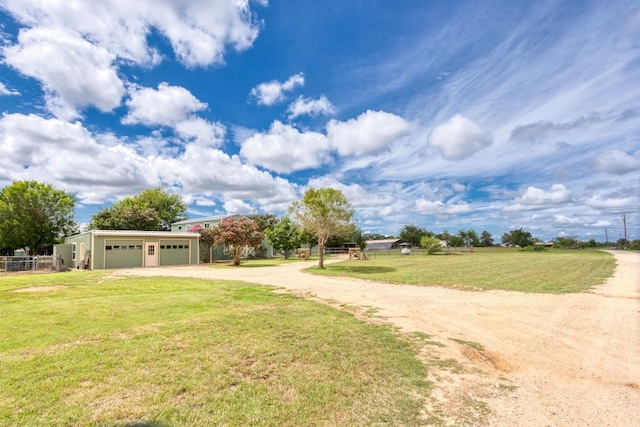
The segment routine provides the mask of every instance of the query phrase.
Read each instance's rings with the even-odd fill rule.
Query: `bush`
[[[442,250],[442,246],[440,240],[434,237],[424,236],[420,240],[420,246],[427,250],[428,255],[434,254]]]

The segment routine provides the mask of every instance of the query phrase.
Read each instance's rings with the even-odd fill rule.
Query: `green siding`
[[[105,268],[120,268],[143,267],[143,239],[110,239],[96,238],[96,257],[99,249],[104,250],[104,258]],[[99,244],[100,241],[104,241],[104,246]]]
[[[159,257],[159,265],[184,265],[190,263],[190,251],[196,249],[190,242],[188,239],[181,240],[175,239],[160,239]]]

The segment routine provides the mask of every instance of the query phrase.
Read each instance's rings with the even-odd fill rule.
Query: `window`
[[[178,245],[178,249],[183,249],[183,245]]]
[[[205,228],[209,228],[209,223],[205,223],[204,226]]]
[[[112,246],[110,245],[106,245],[105,249],[108,251],[112,250]]]
[[[76,245],[74,242],[72,245],[72,260],[75,261],[76,259]]]
[[[180,232],[182,230],[182,226],[179,226],[178,229]]]
[[[165,249],[165,245],[160,245],[160,249]]]
[[[177,249],[177,245],[173,245],[172,247],[173,249]]]
[[[118,245],[114,245],[113,248],[115,250],[119,250],[120,248],[120,246]]]
[[[129,245],[129,247],[127,247],[131,250],[134,250],[136,248],[135,245]]]
[[[154,256],[155,254],[155,245],[148,245],[147,251],[147,255],[150,256]]]

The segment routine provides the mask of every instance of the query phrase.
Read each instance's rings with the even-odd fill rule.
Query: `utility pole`
[[[624,245],[626,250],[627,244],[627,235],[626,222],[626,218],[625,214],[623,214],[623,218],[624,232],[624,239],[625,241]]]
[[[609,247],[607,246],[609,246],[608,243],[608,232],[606,227],[605,229],[605,239],[606,237],[605,246]]]

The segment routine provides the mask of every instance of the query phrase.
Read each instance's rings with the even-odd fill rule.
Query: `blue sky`
[[[395,235],[408,223],[435,231],[488,230],[498,242],[501,233],[521,227],[542,239],[574,235],[580,239],[615,240],[623,236],[623,214],[630,240],[640,236],[640,4],[636,1],[474,1],[356,0],[317,2],[249,0],[145,1],[120,0],[57,2],[30,0],[0,0],[0,187],[17,180],[34,179],[78,195],[77,221],[87,223],[93,213],[117,200],[156,185],[184,196],[190,217],[256,212],[280,214],[309,187],[333,187],[342,190],[356,210],[356,222],[364,231]]]

